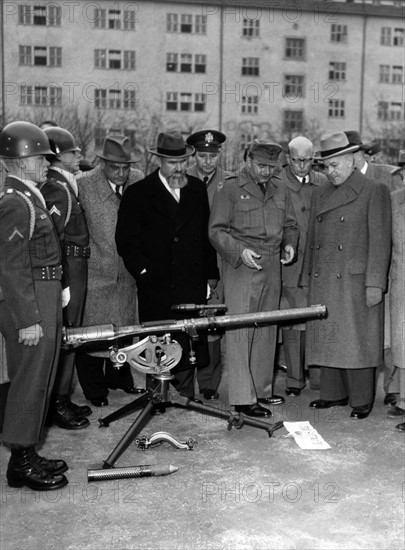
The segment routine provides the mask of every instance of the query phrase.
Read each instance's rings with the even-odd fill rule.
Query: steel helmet
[[[44,131],[37,126],[29,122],[21,121],[16,121],[5,126],[0,133],[0,156],[7,158],[22,158],[41,155],[53,154],[51,150],[48,138]]]
[[[73,136],[69,131],[60,127],[49,127],[44,129],[44,131],[48,138],[52,149],[55,154],[58,154],[71,151],[80,151],[80,148],[77,147]]]

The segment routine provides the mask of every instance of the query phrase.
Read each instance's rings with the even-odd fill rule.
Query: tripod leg
[[[110,423],[115,421],[129,414],[134,411],[143,407],[147,403],[151,396],[146,393],[122,407],[116,411],[105,417],[98,420],[100,427],[107,427]]]
[[[154,402],[150,397],[148,402],[142,411],[137,418],[106,460],[105,459],[103,469],[112,468],[117,459],[122,455],[138,434],[142,428],[147,422],[150,418],[154,407]]]

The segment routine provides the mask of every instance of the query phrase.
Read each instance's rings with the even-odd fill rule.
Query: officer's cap
[[[263,140],[256,139],[245,151],[244,158],[245,162],[247,159],[247,157],[253,158],[254,161],[261,164],[272,165],[277,165],[279,156],[283,148],[278,144],[274,142]]]
[[[211,152],[220,152],[221,144],[226,141],[226,136],[222,133],[218,131],[214,130],[203,130],[192,134],[187,138],[186,143],[194,147],[196,151]]]

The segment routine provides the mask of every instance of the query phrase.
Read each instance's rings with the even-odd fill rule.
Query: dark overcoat
[[[84,210],[89,231],[91,255],[88,262],[88,287],[84,310],[83,325],[89,325],[111,323],[122,325],[134,324],[138,323],[137,312],[136,287],[135,281],[125,268],[124,264],[117,251],[115,241],[115,231],[120,201],[111,187],[100,166],[92,170],[84,173],[78,181],[79,193],[79,199]],[[131,170],[128,185],[142,179],[143,175],[139,170]]]
[[[349,369],[376,367],[382,363],[383,338],[383,302],[369,308],[366,303],[366,287],[376,287],[386,290],[391,241],[391,212],[389,191],[386,185],[367,178],[356,169],[343,184],[337,187],[328,182],[313,192],[307,241],[300,284],[309,285],[309,304],[324,304],[328,311],[327,319],[307,322],[306,341],[306,364]]]

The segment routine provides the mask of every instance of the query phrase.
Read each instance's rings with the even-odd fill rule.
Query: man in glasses
[[[281,309],[299,308],[307,306],[307,290],[303,288],[298,288],[298,281],[301,270],[308,228],[309,215],[311,196],[314,188],[327,182],[326,176],[312,169],[314,150],[313,143],[304,136],[298,136],[288,143],[288,166],[284,168],[280,176],[288,187],[300,233],[299,247],[297,261],[291,264],[284,264],[282,268],[282,286]],[[305,323],[300,323],[283,327],[282,334],[287,369],[286,392],[287,396],[299,396],[305,385],[304,361],[305,353]],[[311,388],[315,389],[319,388],[319,369],[313,366],[309,371]]]

